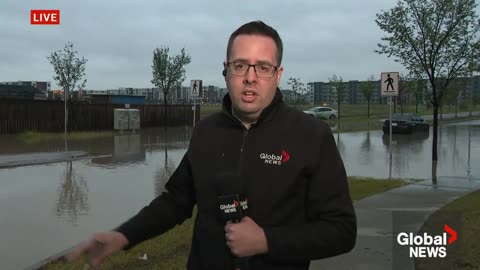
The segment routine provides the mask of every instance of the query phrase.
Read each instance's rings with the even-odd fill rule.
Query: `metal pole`
[[[393,97],[389,96],[389,104],[390,102],[389,109],[389,120],[390,118],[389,125],[389,164],[389,180],[391,180],[392,176],[392,98]]]
[[[196,118],[196,97],[193,97],[194,101],[193,112],[193,127],[195,126]]]
[[[65,148],[65,152],[69,151],[68,150],[67,145],[67,117],[68,119],[67,110],[67,92],[65,88],[64,91],[64,108],[65,112],[64,113],[64,136]]]

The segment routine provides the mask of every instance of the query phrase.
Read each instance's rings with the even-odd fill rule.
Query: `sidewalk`
[[[357,242],[355,248],[349,253],[332,258],[312,262],[309,270],[325,270],[329,269],[342,270],[384,270],[393,269],[392,257],[393,241],[397,240],[392,228],[392,218],[394,212],[415,212],[414,219],[409,216],[408,224],[412,232],[417,232],[430,215],[443,206],[456,199],[480,188],[480,179],[444,178],[439,178],[434,185],[431,180],[425,180],[368,197],[355,203],[355,208],[357,216],[358,228]],[[415,266],[412,259],[400,268],[404,270],[413,270]]]
[[[90,157],[88,153],[83,151],[71,151],[67,152],[57,152],[35,153],[16,154],[10,155],[0,155],[0,168],[23,166],[52,163],[66,161],[81,159]]]

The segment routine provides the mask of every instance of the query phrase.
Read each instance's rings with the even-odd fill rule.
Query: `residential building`
[[[7,82],[0,82],[0,97],[17,98],[27,99],[46,100],[50,91],[51,93],[51,83],[47,81],[11,81]]]

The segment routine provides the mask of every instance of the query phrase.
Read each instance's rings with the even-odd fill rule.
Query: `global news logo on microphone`
[[[224,203],[219,205],[220,210],[224,212],[225,213],[234,213],[240,210],[242,211],[246,211],[248,208],[248,199],[246,198],[243,200],[239,200],[235,199],[230,203]]]

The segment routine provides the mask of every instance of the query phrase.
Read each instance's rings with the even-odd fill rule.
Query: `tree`
[[[425,98],[425,94],[429,92],[428,91],[427,85],[428,87],[428,81],[423,79],[419,76],[412,75],[408,78],[410,78],[411,82],[410,88],[408,89],[410,93],[412,93],[415,99],[415,113],[418,114],[418,108],[420,103],[424,104],[423,103]]]
[[[341,113],[341,102],[343,101],[345,93],[345,85],[344,85],[342,77],[337,77],[334,73],[331,79],[330,77],[329,80],[330,86],[335,94],[337,102],[338,116],[338,120],[340,120]]]
[[[300,78],[296,78],[290,77],[287,83],[289,85],[290,85],[294,94],[294,103],[297,104],[299,103],[299,98],[297,98],[301,95],[303,95],[306,93],[306,89],[304,85],[300,80]]]
[[[475,89],[477,90],[470,89],[469,93],[468,94],[468,99],[470,99],[470,111],[469,115],[472,116],[472,111],[479,103],[480,105],[480,89]],[[470,77],[471,79],[474,77]]]
[[[459,78],[454,78],[445,90],[444,101],[442,105],[448,105],[449,107],[449,113],[451,110],[451,106],[454,105],[455,107],[455,118],[457,118],[458,112],[458,100],[460,95],[466,90],[467,84],[467,78],[465,77],[457,77]]]
[[[65,151],[67,151],[66,141],[66,137],[68,122],[68,104],[71,99],[71,91],[74,91],[77,86],[80,89],[85,89],[86,79],[82,80],[85,75],[85,65],[87,61],[84,57],[81,58],[77,57],[78,52],[74,50],[72,42],[67,42],[63,50],[58,50],[52,53],[47,58],[52,65],[55,73],[53,78],[64,91],[65,111]]]
[[[160,48],[156,48],[153,53],[153,63],[152,68],[153,78],[151,82],[157,87],[162,90],[164,98],[164,110],[165,124],[167,124],[167,108],[169,97],[171,94],[172,89],[181,84],[185,79],[185,66],[191,62],[191,57],[185,53],[185,49],[182,47],[180,54],[173,56],[169,56],[169,47],[163,46]]]
[[[420,74],[429,81],[431,93],[429,98],[433,108],[433,116],[432,169],[436,168],[437,156],[438,110],[444,96],[445,90],[452,79],[459,76],[467,75],[476,63],[472,60],[478,58],[480,54],[478,36],[480,24],[475,11],[477,5],[474,0],[400,0],[395,7],[387,11],[383,11],[377,15],[376,24],[389,35],[380,38],[384,42],[377,45],[379,49],[374,51],[380,54],[386,54],[402,64],[411,72]]]
[[[410,104],[409,102],[412,97],[416,97],[415,93],[417,85],[417,80],[410,74],[405,75],[405,74],[400,73],[399,83],[400,83],[399,91],[399,95],[397,98],[397,100],[400,105],[400,109],[403,114],[404,110],[404,106]]]
[[[371,99],[374,93],[375,89],[376,83],[375,79],[373,75],[372,75],[366,79],[366,81],[361,84],[361,90],[363,95],[367,101],[367,118],[371,117],[370,116],[370,105]]]

